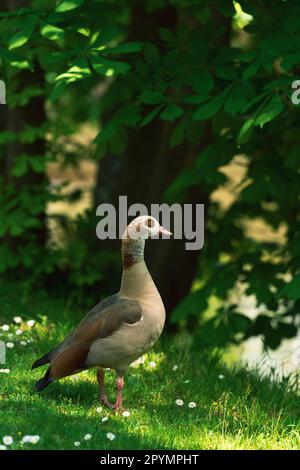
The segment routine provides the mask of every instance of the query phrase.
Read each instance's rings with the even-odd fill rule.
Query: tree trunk
[[[117,207],[119,195],[126,195],[128,199],[128,205],[135,203],[144,203],[149,210],[152,203],[162,203],[164,191],[179,173],[183,169],[188,167],[202,148],[208,144],[210,137],[210,131],[207,127],[204,138],[196,145],[192,145],[186,142],[172,150],[169,145],[170,136],[176,124],[156,119],[143,128],[130,130],[128,146],[123,156],[119,157],[108,155],[100,161],[95,192],[95,206],[105,202],[113,203]],[[164,301],[167,312],[171,312],[181,299],[186,296],[196,275],[199,251],[185,251],[185,240],[176,240],[155,240],[147,242],[146,255],[147,263]],[[177,11],[172,7],[162,9],[150,14],[145,13],[143,5],[138,4],[133,12],[129,40],[151,41],[159,46],[158,30],[163,27],[175,30],[177,21]],[[198,187],[188,192],[185,203],[208,203],[208,196]],[[119,249],[119,244],[112,241],[109,245],[114,249]]]

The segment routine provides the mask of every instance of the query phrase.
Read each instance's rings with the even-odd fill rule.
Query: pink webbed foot
[[[122,412],[124,409],[122,405],[122,393],[124,385],[124,381],[123,377],[118,377],[116,382],[117,396],[116,401],[113,407],[113,409],[117,412]]]
[[[103,369],[99,369],[97,372],[97,378],[99,386],[100,403],[105,406],[109,408],[109,409],[113,409],[113,404],[110,403],[107,397],[105,389],[104,379],[105,373]]]

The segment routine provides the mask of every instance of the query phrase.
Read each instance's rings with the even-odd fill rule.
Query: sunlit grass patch
[[[4,318],[0,325],[0,339],[14,343],[14,347],[8,350],[6,364],[1,366],[0,375],[0,449],[187,449],[295,449],[300,447],[299,396],[285,382],[277,383],[245,369],[229,369],[222,363],[217,355],[192,350],[189,335],[180,335],[172,339],[164,337],[155,349],[146,354],[131,367],[125,379],[124,402],[127,413],[114,414],[99,404],[95,370],[87,371],[52,384],[39,395],[33,391],[35,381],[42,376],[44,368],[31,371],[31,365],[37,357],[45,353],[65,336],[78,319],[66,315],[48,316],[46,310],[38,307],[24,316],[23,311],[16,311],[17,321]],[[106,371],[107,393],[112,400],[115,396],[115,375],[113,371]]]

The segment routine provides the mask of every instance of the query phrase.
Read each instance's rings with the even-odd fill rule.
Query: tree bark
[[[200,150],[208,144],[210,137],[210,131],[208,127],[202,140],[196,145],[192,145],[186,142],[172,150],[169,145],[170,136],[177,123],[162,121],[157,118],[143,128],[130,130],[128,147],[121,157],[107,155],[100,161],[95,192],[95,206],[108,201],[117,207],[119,195],[126,195],[128,199],[128,205],[139,202],[146,205],[149,211],[151,203],[163,203],[163,193],[169,185],[184,168],[188,168]],[[148,241],[145,255],[147,263],[164,301],[167,312],[171,312],[181,299],[188,294],[196,274],[199,251],[185,251],[185,240],[159,240]],[[144,6],[140,3],[134,8],[128,40],[147,41],[160,45],[158,35],[159,28],[168,28],[174,31],[177,21],[177,13],[175,8],[170,7],[148,14],[144,11]],[[207,205],[208,195],[203,192],[201,188],[197,187],[187,193],[184,203],[203,203]],[[109,246],[113,249],[119,250],[119,244],[111,241]]]

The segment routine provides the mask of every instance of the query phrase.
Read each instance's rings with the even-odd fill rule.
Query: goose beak
[[[168,231],[168,230],[161,226],[160,225],[159,232],[160,234],[170,236],[174,235],[171,233],[173,232]]]

